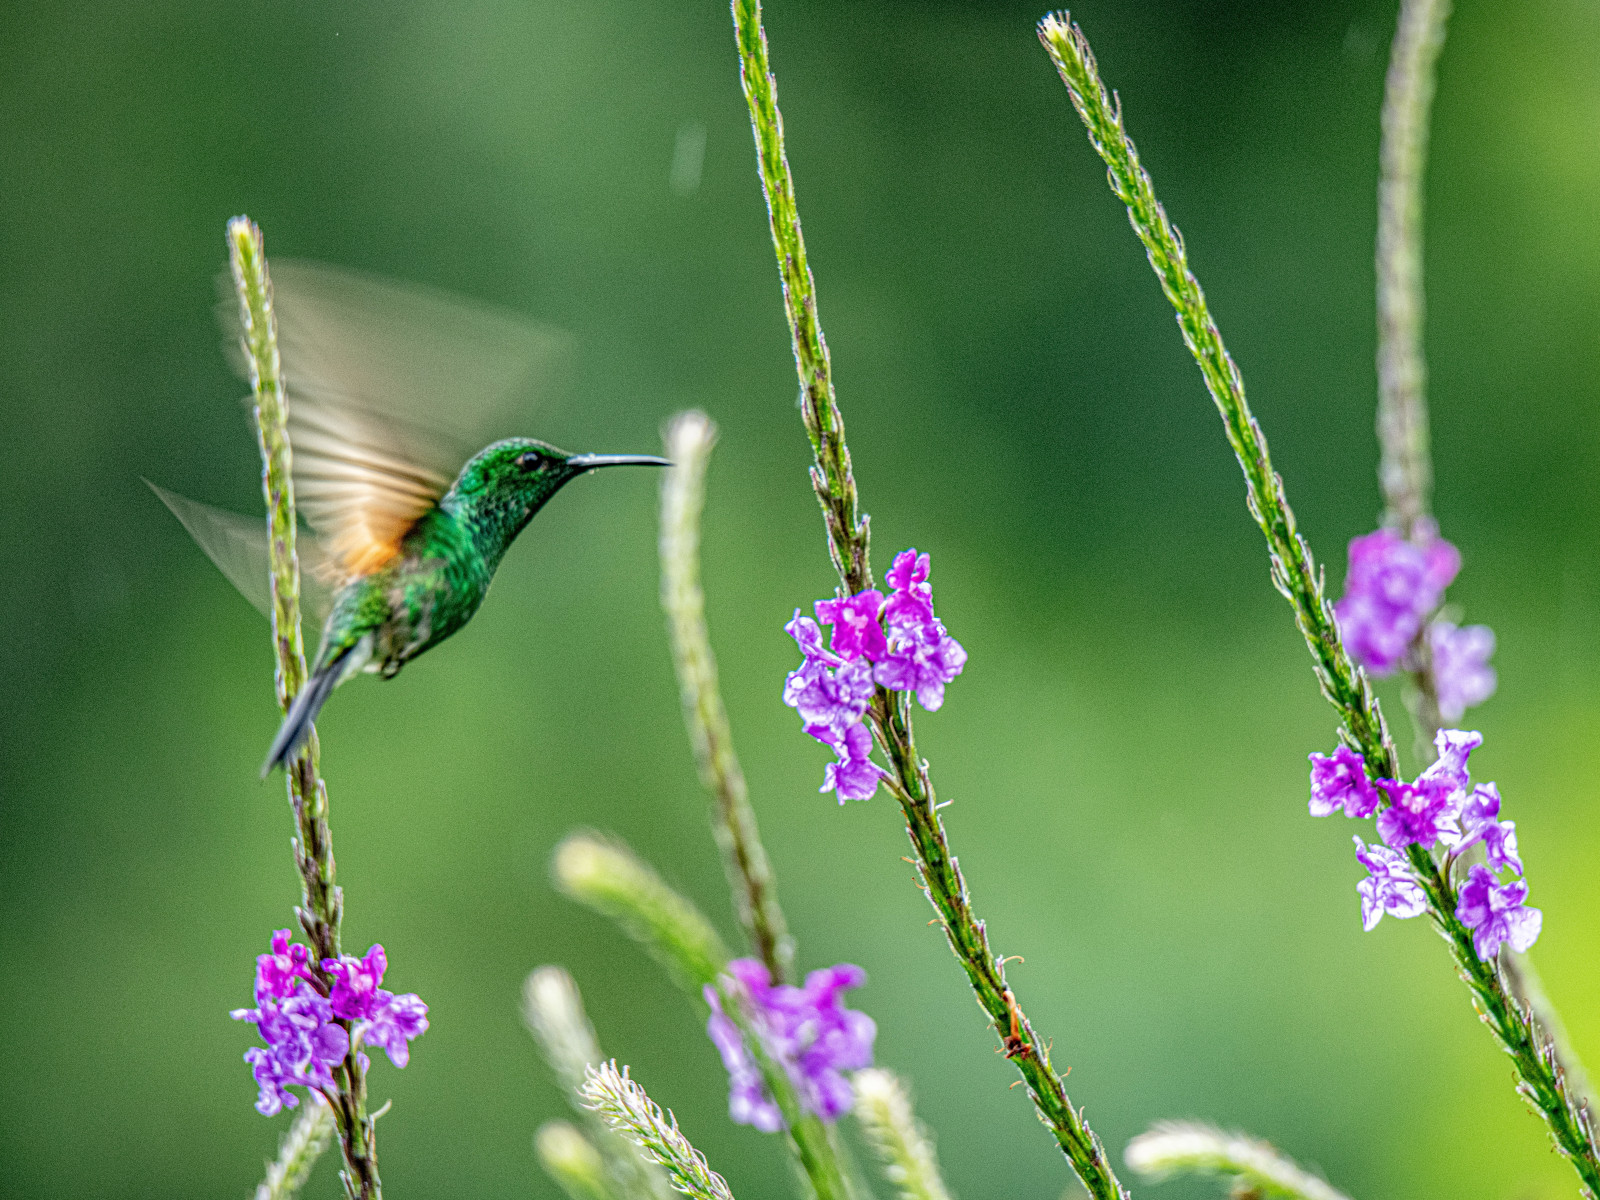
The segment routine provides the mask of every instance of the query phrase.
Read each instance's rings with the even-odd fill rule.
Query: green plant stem
[[[800,407],[816,462],[809,475],[825,516],[833,561],[851,593],[871,587],[868,519],[860,513],[842,417],[835,400],[829,355],[818,317],[815,287],[808,264],[791,175],[784,148],[782,118],[777,105],[775,80],[770,70],[759,0],[732,0],[732,12],[741,64],[741,80],[752,120],[771,232],[778,263],[800,385]]]
[[[940,818],[928,766],[916,750],[907,697],[878,688],[870,716],[893,773],[888,785],[902,806],[920,880],[980,1004],[996,1028],[1004,1051],[1026,1081],[1035,1107],[1085,1187],[1098,1200],[1125,1196],[1102,1145],[1068,1098],[1061,1078],[1050,1063],[1049,1043],[1036,1034],[1007,982],[1002,960],[990,950],[984,925],[976,916]],[[732,9],[744,92],[749,108],[801,388],[801,412],[815,457],[810,477],[824,514],[832,558],[845,591],[852,594],[871,587],[868,521],[860,514],[842,418],[834,396],[826,346],[818,320],[815,288],[806,257],[758,0],[733,0]]]
[[[671,889],[657,873],[622,844],[577,833],[566,838],[553,856],[552,872],[558,888],[568,896],[616,920],[626,933],[642,944],[688,994],[703,1017],[710,1013],[703,989],[716,988],[723,1012],[739,1027],[746,1048],[760,1070],[767,1089],[783,1116],[792,1154],[817,1200],[851,1200],[855,1193],[827,1126],[816,1116],[804,1111],[786,1069],[770,1057],[744,1010],[742,997],[726,974],[729,952],[704,915],[688,900]]]
[[[1395,747],[1372,689],[1342,645],[1320,571],[1297,528],[1262,433],[1248,406],[1241,376],[1227,352],[1199,284],[1189,269],[1183,240],[1168,219],[1124,129],[1120,107],[1108,98],[1089,45],[1066,13],[1044,18],[1038,31],[1103,162],[1114,194],[1123,202],[1212,395],[1246,479],[1248,508],[1268,540],[1273,583],[1290,602],[1309,649],[1322,691],[1340,715],[1344,739],[1363,755],[1369,777],[1401,779]],[[1572,1161],[1590,1198],[1600,1195],[1600,1162],[1587,1110],[1571,1097],[1552,1045],[1527,1008],[1512,997],[1497,963],[1480,961],[1473,948],[1471,932],[1455,917],[1456,895],[1448,875],[1425,848],[1413,845],[1406,852],[1427,896],[1432,922],[1447,942],[1480,1016],[1515,1062],[1519,1091],[1545,1119],[1557,1148]]]
[[[1432,478],[1422,336],[1424,301],[1422,274],[1422,234],[1423,182],[1436,63],[1444,40],[1450,0],[1402,0],[1387,75],[1383,108],[1376,257],[1379,397],[1377,427],[1381,450],[1379,478],[1386,506],[1385,522],[1407,539],[1416,538],[1429,521]]]
[[[257,1187],[253,1200],[291,1200],[300,1192],[316,1163],[328,1146],[334,1131],[334,1121],[331,1109],[320,1098],[319,1093],[312,1093],[283,1138],[277,1159],[268,1166],[264,1179]]]
[[[1235,1180],[1234,1196],[1278,1197],[1287,1200],[1346,1200],[1345,1196],[1322,1179],[1310,1173],[1268,1143],[1194,1122],[1162,1122],[1131,1141],[1124,1155],[1130,1167],[1147,1179],[1160,1180],[1183,1174],[1221,1175]]]
[[[1430,496],[1432,480],[1422,329],[1425,310],[1423,272],[1423,188],[1437,60],[1444,44],[1450,0],[1402,0],[1391,50],[1383,104],[1376,262],[1379,390],[1377,426],[1381,452],[1379,479],[1385,502],[1385,523],[1410,540],[1431,534]],[[1557,1013],[1545,994],[1529,958],[1514,952],[1503,961],[1507,986],[1551,1040],[1571,1090],[1592,1107],[1594,1095]],[[1411,651],[1415,664],[1404,698],[1416,729],[1419,758],[1432,762],[1434,736],[1442,726],[1436,677],[1425,625]]]
[[[276,696],[285,713],[307,678],[299,604],[300,573],[295,544],[296,524],[285,389],[280,366],[271,284],[260,229],[246,217],[228,222],[230,265],[239,297],[244,346],[250,364],[268,522]],[[295,914],[309,941],[325,986],[332,983],[321,964],[339,957],[343,891],[337,886],[326,787],[318,768],[318,738],[313,730],[299,754],[287,765],[286,784],[297,832],[292,846],[302,883],[302,898]],[[381,1195],[373,1125],[365,1106],[365,1078],[353,1040],[349,1054],[334,1073],[335,1094],[330,1096],[346,1165],[342,1177],[348,1195],[356,1200],[377,1200]],[[339,1022],[349,1034],[351,1022]]]
[[[760,836],[718,685],[717,664],[709,641],[700,568],[700,520],[704,505],[706,469],[716,438],[716,425],[700,412],[685,412],[673,419],[665,435],[667,456],[673,463],[663,478],[660,539],[661,591],[687,725],[702,779],[712,799],[712,826],[742,925],[756,954],[767,967],[774,984],[785,983],[793,970],[794,947],[776,893],[776,882]]]
[[[1385,505],[1384,524],[1408,540],[1424,542],[1436,535],[1429,504],[1432,485],[1425,361],[1422,345],[1424,309],[1423,264],[1423,181],[1437,62],[1444,40],[1450,0],[1402,0],[1386,80],[1382,117],[1376,253],[1378,399],[1376,425],[1380,447],[1379,482]],[[1417,730],[1417,753],[1426,760],[1432,753],[1432,740],[1442,724],[1426,623],[1411,650],[1413,665],[1404,698]]]

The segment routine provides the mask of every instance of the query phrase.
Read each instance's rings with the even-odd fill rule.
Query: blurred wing
[[[468,457],[484,443],[486,430],[510,415],[513,401],[571,345],[565,335],[495,309],[437,291],[319,264],[290,260],[271,265],[281,364],[286,386],[297,505],[322,540],[335,577],[367,574],[393,557],[413,524],[444,494]],[[218,308],[233,339],[231,359],[249,377],[238,335],[238,310],[229,285]]]
[[[174,493],[145,480],[155,494],[170,509],[223,574],[258,611],[269,616],[271,604],[269,538],[264,517],[250,518],[221,510]],[[318,578],[322,555],[312,539],[296,539],[302,570],[302,606],[307,623],[320,627],[331,608],[331,592]]]

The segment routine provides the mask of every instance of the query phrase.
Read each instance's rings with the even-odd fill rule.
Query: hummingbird
[[[460,630],[476,614],[511,543],[553,496],[570,481],[602,467],[670,464],[652,455],[572,454],[530,437],[507,437],[466,455],[458,429],[477,424],[523,384],[537,362],[561,346],[561,335],[459,298],[319,264],[291,261],[273,264],[273,287],[297,507],[314,535],[298,540],[309,607],[326,615],[307,681],[291,703],[261,769],[263,777],[296,755],[335,688],[360,672],[391,679],[410,661]],[[270,596],[266,524],[206,506],[150,484],[229,579],[264,612]],[[236,307],[229,288],[217,309],[231,337],[230,359],[249,378]]]

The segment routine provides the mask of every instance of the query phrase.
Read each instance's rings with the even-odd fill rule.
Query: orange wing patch
[[[274,300],[284,378],[297,507],[317,536],[323,556],[318,575],[335,586],[378,569],[395,557],[414,524],[443,496],[472,451],[489,439],[483,426],[506,417],[539,366],[567,353],[568,336],[466,299],[324,265],[280,259],[272,264]],[[230,335],[230,357],[245,379],[251,377],[239,345],[238,306],[229,280],[223,279],[218,313]]]
[[[419,462],[407,451],[400,429],[377,414],[356,406],[335,406],[310,400],[297,404],[291,379],[289,396],[290,432],[297,505],[322,542],[329,568],[341,581],[371,573],[395,557],[407,532],[448,490],[450,477]]]

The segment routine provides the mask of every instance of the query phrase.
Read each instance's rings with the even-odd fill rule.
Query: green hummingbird
[[[561,344],[561,335],[459,298],[313,263],[274,263],[274,294],[297,506],[315,536],[299,540],[309,607],[326,615],[308,680],[294,699],[269,750],[262,774],[286,763],[303,745],[321,708],[338,685],[361,671],[392,679],[406,663],[461,629],[475,615],[511,542],[565,484],[599,467],[669,464],[658,456],[571,454],[538,440],[511,436],[467,456],[456,430],[480,424]],[[270,595],[266,523],[224,512],[150,485],[234,584],[264,612]],[[231,293],[217,308],[232,338],[234,365],[247,373]]]

